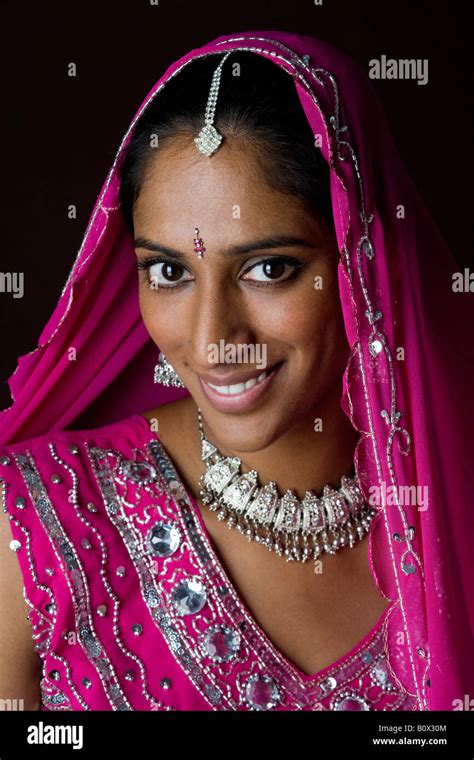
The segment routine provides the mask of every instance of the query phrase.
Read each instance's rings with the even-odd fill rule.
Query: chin
[[[284,420],[281,415],[282,409],[281,401],[279,401],[276,409],[272,410],[265,405],[251,414],[240,415],[234,414],[224,414],[213,409],[201,407],[204,419],[207,423],[209,438],[214,433],[220,445],[230,452],[234,451],[250,453],[260,451],[268,447],[292,426],[292,422],[286,415]]]

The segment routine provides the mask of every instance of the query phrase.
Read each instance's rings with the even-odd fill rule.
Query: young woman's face
[[[305,209],[301,201],[268,187],[260,176],[252,153],[228,139],[210,159],[198,153],[191,138],[180,138],[171,145],[160,148],[149,162],[142,188],[134,207],[134,228],[137,259],[148,266],[139,270],[139,294],[142,317],[148,331],[188,389],[212,431],[216,431],[222,446],[235,451],[259,451],[272,443],[293,426],[305,422],[312,426],[325,396],[341,378],[349,352],[342,319],[337,280],[338,249],[334,234]],[[249,389],[223,388],[261,376],[266,368],[268,378]],[[196,226],[206,251],[201,259],[193,250]],[[221,387],[220,391],[209,387],[206,383]]]

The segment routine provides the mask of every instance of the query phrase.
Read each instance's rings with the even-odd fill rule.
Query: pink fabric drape
[[[474,420],[471,372],[474,366],[472,294],[452,292],[452,276],[458,267],[425,207],[398,154],[382,108],[366,72],[345,55],[325,43],[308,37],[272,31],[259,31],[221,37],[190,52],[171,65],[145,98],[123,139],[97,201],[80,250],[55,311],[42,332],[37,349],[22,357],[9,382],[14,403],[0,415],[0,443],[12,443],[54,430],[108,424],[186,393],[153,385],[153,367],[158,353],[140,319],[132,242],[124,224],[118,200],[118,166],[137,119],[171,76],[200,56],[216,55],[216,65],[226,50],[251,50],[272,60],[292,76],[314,136],[321,136],[321,149],[330,166],[333,209],[341,258],[339,268],[340,296],[351,353],[344,377],[343,408],[361,433],[356,452],[356,468],[367,496],[374,485],[380,489],[379,515],[371,534],[370,552],[373,576],[386,597],[399,602],[390,618],[388,630],[392,670],[424,710],[452,710],[474,689],[473,626],[474,595],[471,538],[474,534],[471,438]],[[418,487],[429,499],[422,504],[402,489]]]

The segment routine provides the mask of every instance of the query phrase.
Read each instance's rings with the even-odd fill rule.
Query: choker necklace
[[[200,496],[204,504],[217,513],[218,520],[227,520],[228,528],[236,528],[250,540],[254,540],[289,560],[304,562],[312,556],[315,562],[323,552],[331,554],[346,546],[351,547],[368,532],[376,510],[364,501],[357,476],[342,476],[340,487],[336,490],[327,484],[319,498],[313,491],[306,491],[304,499],[300,501],[293,490],[288,490],[281,498],[274,480],[260,488],[257,471],[241,472],[241,460],[237,457],[225,457],[204,435],[201,412],[198,408],[198,422],[201,441],[201,457],[206,466],[206,471],[200,478]]]

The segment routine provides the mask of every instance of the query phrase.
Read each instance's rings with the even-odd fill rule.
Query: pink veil
[[[216,55],[216,65],[226,49],[249,50],[272,59],[292,75],[307,118],[331,169],[332,204],[340,253],[339,284],[345,324],[351,352],[344,377],[343,407],[360,433],[356,454],[356,468],[367,496],[374,485],[380,490],[379,514],[370,537],[370,563],[377,585],[393,603],[387,631],[391,672],[416,699],[420,710],[462,710],[465,696],[474,693],[472,552],[474,483],[470,443],[474,420],[471,372],[474,366],[473,323],[469,293],[453,293],[452,276],[458,267],[424,206],[397,153],[380,102],[366,72],[345,55],[315,38],[271,31],[223,36],[190,52],[169,67],[144,100],[123,139],[97,201],[81,247],[57,305],[33,352],[19,358],[17,369],[8,381],[14,403],[0,414],[0,442],[9,444],[60,429],[94,427],[117,421],[188,392],[153,385],[153,368],[159,352],[144,328],[139,312],[132,240],[124,224],[118,199],[118,168],[138,117],[167,81],[198,56]],[[415,487],[428,498],[414,498]]]

